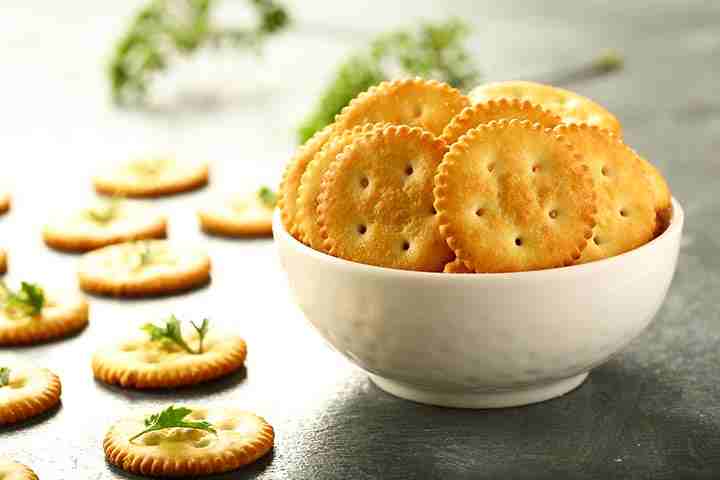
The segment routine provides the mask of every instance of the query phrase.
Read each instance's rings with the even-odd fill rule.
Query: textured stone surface
[[[231,56],[198,61],[205,69],[184,65],[163,86],[186,93],[179,107],[162,106],[149,114],[118,111],[108,106],[102,67],[111,42],[134,7],[126,2],[50,2],[13,0],[0,4],[1,89],[0,182],[10,183],[15,193],[14,211],[0,219],[0,242],[11,252],[9,281],[34,280],[73,285],[77,257],[50,252],[42,245],[39,228],[52,211],[90,194],[88,173],[99,164],[146,152],[173,152],[214,161],[213,189],[158,202],[171,213],[171,237],[206,242],[216,266],[212,286],[190,295],[136,302],[92,299],[91,325],[79,337],[16,352],[52,368],[63,378],[63,407],[28,425],[0,430],[0,452],[32,466],[44,480],[133,478],[107,467],[100,442],[109,423],[133,407],[183,401],[231,402],[265,416],[277,429],[274,454],[242,472],[219,478],[300,479],[457,479],[500,478],[527,479],[687,479],[720,477],[720,387],[718,383],[720,304],[720,156],[720,3],[692,0],[685,2],[528,2],[414,2],[410,13],[405,2],[334,2],[306,1],[293,4],[299,18],[293,31],[271,43],[264,62]],[[419,18],[443,17],[452,14],[470,17],[477,26],[476,52],[489,80],[517,77],[547,79],[547,72],[588,61],[600,48],[617,47],[627,56],[627,69],[616,75],[569,86],[606,104],[623,122],[628,142],[661,167],[687,212],[686,233],[678,271],[665,305],[651,327],[619,356],[593,372],[585,385],[565,397],[530,407],[491,411],[468,411],[434,408],[401,401],[379,391],[361,372],[324,346],[292,303],[271,242],[207,239],[195,228],[194,207],[212,190],[228,190],[276,180],[294,145],[292,130],[341,56],[375,32]],[[190,319],[205,315],[245,336],[250,347],[246,373],[197,389],[160,393],[132,393],[94,383],[88,360],[95,347],[119,333],[172,312]]]

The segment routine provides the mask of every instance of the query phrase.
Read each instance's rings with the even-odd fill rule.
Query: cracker
[[[477,272],[509,272],[544,269],[572,264],[580,255],[592,233],[595,204],[592,180],[589,172],[569,145],[539,125],[515,119],[495,121],[472,129],[451,147],[439,168],[435,181],[435,204],[440,222],[440,231],[460,260]]]
[[[149,388],[171,388],[197,384],[227,375],[241,368],[245,361],[247,349],[245,341],[237,336],[218,333],[211,329],[204,339],[202,354],[190,354],[172,342],[151,341],[147,334],[135,336],[99,350],[93,355],[92,366],[95,378],[109,384],[115,384],[128,388],[144,389]],[[198,333],[194,331],[181,333],[185,341],[194,347],[198,342]]]
[[[7,254],[4,249],[0,248],[0,274],[2,274],[6,273],[7,269]]]
[[[668,185],[660,170],[643,157],[638,155],[646,177],[648,178],[653,195],[656,214],[656,223],[655,236],[659,235],[665,231],[670,223],[672,215],[672,196]]]
[[[148,433],[130,442],[130,438],[145,429],[144,419],[152,412],[142,412],[117,422],[107,432],[103,444],[105,455],[109,462],[128,472],[144,475],[175,477],[192,477],[232,471],[256,461],[272,450],[274,439],[274,429],[262,418],[252,413],[240,410],[234,407],[220,407],[202,408],[188,406],[194,411],[187,418],[192,421],[209,421],[217,431],[217,435],[199,430],[172,428]]]
[[[512,119],[528,120],[532,123],[540,123],[543,127],[552,128],[560,124],[562,120],[559,116],[545,109],[539,105],[535,105],[526,100],[500,98],[478,103],[466,108],[451,121],[444,129],[441,138],[449,145],[453,144],[468,130],[482,124],[486,124],[493,120]]]
[[[37,475],[28,467],[20,463],[4,458],[0,458],[0,479],[7,480],[38,480]]]
[[[583,157],[583,162],[589,166],[595,186],[597,201],[596,225],[593,230],[593,236],[578,263],[583,263],[617,255],[635,248],[651,240],[656,229],[655,197],[642,160],[617,137],[608,131],[584,124],[574,124],[557,126],[553,131],[572,144]]]
[[[6,425],[20,422],[45,412],[59,404],[61,392],[61,385],[59,377],[47,369],[37,367],[9,356],[0,356],[0,367],[6,367],[10,369],[10,384],[0,388],[0,425]]]
[[[325,243],[325,251],[335,256],[366,264],[401,269],[440,272],[453,255],[438,231],[438,219],[433,207],[433,177],[446,149],[445,143],[423,129],[404,126],[388,126],[367,136],[361,136],[343,151],[330,166],[324,176],[318,203],[318,220]]]
[[[474,103],[501,98],[516,98],[529,101],[534,104],[538,104],[560,116],[564,123],[586,123],[610,130],[619,136],[623,134],[621,125],[617,118],[600,105],[590,99],[568,90],[533,82],[521,81],[507,81],[481,85],[470,92],[469,96]]]
[[[198,217],[200,225],[203,231],[210,234],[232,237],[245,237],[272,236],[272,215],[275,208],[264,203],[257,193],[237,195],[210,203],[198,211]]]
[[[284,173],[282,181],[279,188],[278,207],[281,213],[281,219],[286,230],[297,239],[301,239],[302,235],[296,220],[296,216],[298,208],[297,203],[298,191],[302,176],[308,164],[320,150],[333,133],[334,127],[335,126],[331,125],[318,132],[303,145],[297,152],[288,164]]]
[[[146,239],[160,239],[166,237],[167,222],[166,217],[153,209],[142,204],[131,202],[120,202],[107,206],[101,206],[79,211],[69,215],[54,218],[44,227],[43,234],[44,242],[50,247],[58,250],[72,252],[84,252],[104,247],[113,244]],[[112,208],[112,216],[106,219],[97,216],[97,213],[104,213],[108,208]]]
[[[45,290],[45,303],[39,315],[32,316],[16,314],[12,314],[0,306],[0,346],[35,344],[69,336],[85,328],[88,324],[89,310],[88,301],[76,292],[57,292]]]
[[[150,158],[128,162],[111,168],[97,175],[93,180],[95,190],[100,194],[130,197],[156,197],[190,191],[206,185],[209,179],[209,166],[203,162],[183,162],[169,158]]]
[[[11,197],[9,193],[8,192],[0,191],[0,214],[6,213],[10,208],[11,204]]]
[[[446,264],[443,270],[444,273],[475,273],[467,267],[461,260],[456,258],[456,259]]]
[[[371,123],[389,123],[423,128],[437,136],[441,135],[444,128],[462,109],[470,105],[470,100],[456,89],[438,81],[417,78],[383,82],[356,97],[336,116],[335,127],[336,132],[349,130],[356,126]]]
[[[192,289],[209,283],[211,266],[209,257],[202,251],[193,248],[180,246],[164,240],[151,240],[146,241],[117,244],[84,254],[80,262],[78,277],[81,289],[96,294],[124,297],[148,296],[175,293]]]
[[[321,234],[317,219],[318,196],[321,188],[322,178],[328,167],[344,149],[360,136],[367,134],[390,124],[366,124],[357,126],[333,136],[314,157],[307,167],[302,176],[300,186],[298,190],[296,222],[302,235],[302,241],[318,251],[323,249],[324,239]]]

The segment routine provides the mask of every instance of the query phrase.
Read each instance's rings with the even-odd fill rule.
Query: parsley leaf
[[[197,350],[193,350],[182,337],[181,328],[181,322],[172,314],[163,327],[159,327],[151,323],[146,324],[141,328],[150,335],[152,341],[163,341],[176,344],[188,353],[193,354],[199,354],[203,353],[203,345],[204,339],[209,329],[209,319],[204,319],[201,326],[197,326],[194,322],[190,322],[193,327],[199,335],[199,345]]]
[[[267,186],[262,186],[258,192],[258,196],[261,201],[266,207],[271,209],[275,207],[277,203],[277,194]]]
[[[43,289],[38,285],[25,282],[21,282],[21,289],[15,292],[10,289],[0,280],[0,304],[2,304],[6,312],[11,315],[28,316],[34,316],[40,314],[45,303],[45,297]]]
[[[184,407],[175,407],[171,405],[167,408],[159,413],[153,414],[145,419],[144,423],[147,428],[129,439],[130,442],[149,432],[161,430],[169,428],[185,428],[201,430],[209,432],[213,434],[218,434],[210,422],[204,421],[184,421],[185,417],[192,413],[192,410]]]
[[[0,367],[0,387],[3,387],[9,385],[10,381],[10,368],[4,367]]]

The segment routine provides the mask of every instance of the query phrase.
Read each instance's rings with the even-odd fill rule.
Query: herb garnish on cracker
[[[150,335],[152,341],[164,341],[174,343],[190,354],[199,354],[203,353],[203,341],[209,329],[209,320],[204,318],[200,327],[190,320],[190,323],[197,333],[199,337],[199,343],[197,349],[193,350],[182,337],[181,328],[181,322],[172,314],[163,327],[159,327],[151,323],[146,324],[141,328]]]
[[[146,418],[144,422],[147,428],[129,439],[130,442],[147,433],[170,428],[184,428],[202,430],[214,434],[218,433],[208,421],[189,421],[183,420],[193,411],[184,407],[175,407],[171,405],[167,408],[159,413],[153,414]]]

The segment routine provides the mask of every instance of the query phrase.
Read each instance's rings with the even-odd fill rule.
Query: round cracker
[[[445,143],[423,129],[393,125],[357,139],[342,152],[330,166],[324,176],[318,203],[318,220],[325,243],[325,250],[332,255],[356,262],[399,269],[440,272],[453,255],[438,231],[438,219],[433,207],[433,177],[446,149]]]
[[[655,197],[650,181],[646,175],[646,167],[636,153],[609,131],[585,124],[559,125],[554,132],[573,145],[577,152],[582,155],[584,163],[588,165],[592,174],[596,192],[597,204],[596,225],[593,230],[593,237],[577,263],[584,263],[620,254],[644,244],[653,238],[656,227]]]
[[[210,330],[204,340],[202,353],[198,354],[189,353],[173,343],[150,340],[149,335],[138,335],[99,350],[93,355],[92,366],[95,378],[109,384],[115,384],[128,388],[146,389],[151,388],[170,388],[193,385],[222,377],[240,369],[243,365],[246,357],[247,349],[245,341],[236,335],[227,335]],[[194,330],[190,333],[182,333],[184,341],[195,348],[199,341],[198,334]]]
[[[544,269],[572,264],[580,255],[592,233],[595,205],[592,177],[570,145],[539,125],[515,119],[496,121],[472,129],[451,147],[439,168],[435,183],[435,204],[440,222],[440,230],[459,259],[471,270],[478,272],[509,272]]]
[[[123,242],[150,239],[161,239],[166,237],[167,221],[165,216],[144,205],[131,202],[119,202],[114,206],[115,210],[112,218],[106,222],[97,222],[88,214],[88,210],[83,210],[70,215],[55,218],[46,225],[43,231],[43,239],[49,247],[63,251],[74,252],[84,252]]]
[[[2,274],[6,273],[7,269],[7,254],[4,249],[0,248],[0,274]]]
[[[441,135],[443,130],[453,117],[470,105],[469,99],[458,90],[438,81],[416,78],[382,82],[356,97],[336,116],[335,131],[340,132],[368,123],[388,123],[420,127],[437,136]]]
[[[281,218],[286,230],[297,239],[302,241],[302,233],[299,228],[296,218],[298,207],[297,203],[298,191],[300,186],[301,178],[308,164],[331,136],[334,129],[334,125],[329,125],[314,135],[302,146],[298,150],[286,167],[278,192],[278,207],[281,213]]]
[[[646,177],[648,178],[653,195],[656,214],[656,227],[654,235],[657,236],[666,230],[670,223],[672,215],[672,194],[666,181],[660,170],[642,156],[638,155]]]
[[[475,103],[501,98],[516,98],[529,101],[534,104],[538,104],[559,115],[564,123],[586,123],[610,130],[618,136],[622,135],[622,127],[616,117],[599,104],[572,91],[538,83],[525,81],[506,81],[481,85],[472,90],[469,95],[471,100]]]
[[[215,427],[217,434],[191,429],[171,428],[145,434],[131,442],[130,438],[145,429],[144,419],[153,412],[140,413],[115,423],[106,434],[103,445],[107,460],[121,469],[135,474],[174,477],[190,477],[215,474],[234,470],[258,460],[272,449],[274,440],[274,430],[263,417],[231,407],[196,408],[187,406],[194,411],[187,418],[192,421],[208,421]]]
[[[0,479],[7,480],[38,480],[37,475],[28,467],[18,462],[4,458],[0,458]]]
[[[11,357],[0,356],[0,367],[10,368],[10,384],[0,388],[0,425],[6,425],[20,422],[45,412],[59,404],[61,393],[61,385],[59,377],[47,369],[34,366]]]
[[[546,128],[552,128],[560,124],[562,120],[559,116],[545,109],[539,105],[535,105],[528,101],[514,98],[509,99],[501,98],[478,103],[464,109],[461,113],[454,117],[444,129],[441,138],[449,145],[453,144],[467,131],[482,124],[486,124],[493,120],[512,119],[528,120],[532,123],[539,123]]]
[[[93,182],[95,190],[100,194],[129,197],[156,197],[190,191],[206,185],[209,179],[209,168],[206,162],[183,162],[168,158],[151,158],[132,161],[110,168],[94,177]]]
[[[446,264],[443,270],[444,273],[475,273],[468,268],[461,260],[456,258],[456,259]]]
[[[0,346],[33,344],[66,337],[80,331],[88,325],[89,307],[87,300],[77,292],[59,292],[45,291],[45,303],[39,315],[32,316],[24,315],[12,315],[0,307]]]
[[[97,294],[124,297],[148,296],[174,293],[188,290],[207,284],[210,278],[211,263],[206,253],[198,249],[180,246],[164,240],[139,241],[113,245],[84,254],[80,262],[78,273],[80,287],[85,291]],[[148,248],[154,260],[148,265],[141,265],[141,256]]]
[[[247,237],[272,236],[272,218],[274,207],[268,206],[256,192],[249,194],[240,194],[210,203],[198,211],[198,217],[200,225],[203,231],[209,234],[232,237]]]
[[[302,176],[300,186],[298,190],[296,222],[302,235],[301,241],[317,250],[324,250],[324,239],[321,234],[317,219],[318,196],[320,192],[323,176],[329,166],[343,150],[361,135],[366,135],[389,124],[364,124],[345,131],[330,138],[307,166]]]
[[[11,204],[11,197],[9,193],[8,192],[0,191],[0,214],[6,213],[10,208]]]

